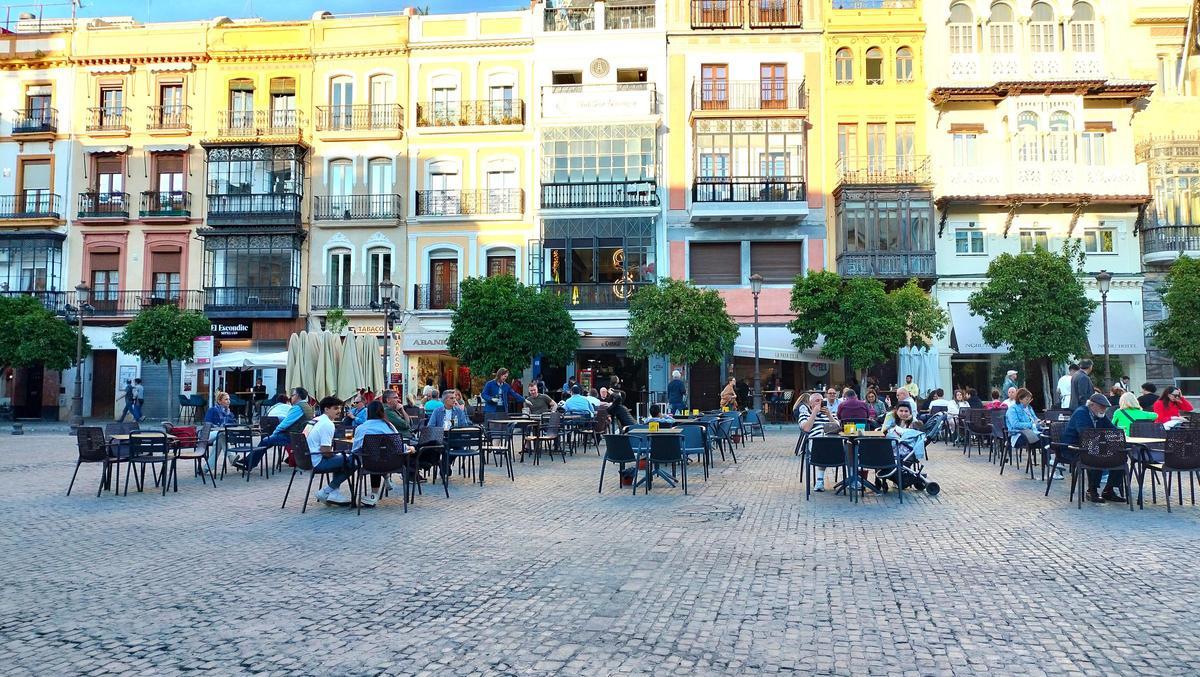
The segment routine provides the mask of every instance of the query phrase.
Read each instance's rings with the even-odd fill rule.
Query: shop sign
[[[211,322],[211,330],[214,337],[220,339],[252,339],[253,329],[251,322]]]
[[[196,337],[193,341],[193,362],[198,367],[206,367],[210,364],[214,354],[213,350],[214,338],[213,336]]]
[[[414,352],[446,352],[448,349],[448,341],[449,333],[407,333],[403,336],[402,345],[403,351]]]
[[[588,336],[580,338],[580,350],[624,350],[627,346],[627,337],[609,337]]]

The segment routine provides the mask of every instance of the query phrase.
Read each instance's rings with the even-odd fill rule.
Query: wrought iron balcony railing
[[[656,25],[655,6],[651,1],[644,5],[632,6],[614,6],[605,8],[605,30],[612,30],[653,29]]]
[[[61,217],[60,204],[60,196],[47,190],[27,190],[19,194],[11,195],[0,195],[0,219],[27,219],[46,218],[57,219]]]
[[[806,180],[801,177],[696,177],[693,184],[693,202],[700,203],[727,202],[782,202],[806,200]]]
[[[744,22],[743,11],[746,0],[691,0],[691,28],[699,29],[740,28]]]
[[[839,254],[837,258],[838,274],[849,277],[874,277],[903,279],[912,277],[923,278],[935,277],[935,253],[931,251],[872,251],[870,252],[848,252]]]
[[[184,311],[203,311],[204,292],[196,290],[177,290],[159,289],[157,290],[127,290],[123,291],[93,290],[89,296],[88,304],[94,309],[90,317],[131,317],[137,315],[140,311],[162,305],[173,305]]]
[[[327,310],[333,308],[341,308],[345,310],[372,310],[372,303],[379,303],[379,287],[375,285],[356,284],[346,285],[327,284],[311,286],[310,305],[314,310]]]
[[[91,107],[87,109],[86,130],[92,132],[125,132],[129,132],[130,109],[126,107],[106,106],[108,107]]]
[[[561,6],[554,9],[547,9],[544,13],[544,30],[548,32],[581,31],[589,31],[595,29],[594,7],[573,7]]]
[[[315,196],[313,220],[360,220],[383,219],[399,219],[402,214],[402,196],[395,194],[387,194],[363,195],[352,195]]]
[[[329,106],[317,106],[317,131],[336,131],[401,130],[403,126],[403,107],[398,104],[357,104],[353,105]]]
[[[191,107],[184,105],[148,106],[147,129],[151,131],[182,130],[190,130],[191,118]]]
[[[190,215],[190,209],[191,193],[182,191],[148,191],[141,193],[140,212],[140,217],[186,217]]]
[[[416,215],[421,216],[444,216],[514,214],[523,213],[524,191],[520,189],[498,189],[494,190],[435,190],[417,191]]]
[[[78,209],[78,218],[127,218],[129,214],[129,194],[122,192],[85,192],[79,194]]]
[[[443,102],[421,102],[417,104],[417,125],[424,127],[484,126],[523,125],[525,120],[523,100],[474,100]]]
[[[1180,225],[1178,226],[1153,226],[1144,228],[1139,232],[1142,240],[1143,253],[1178,252],[1200,252],[1200,225]]]
[[[210,225],[273,224],[290,224],[299,223],[301,212],[301,195],[297,193],[268,193],[266,194],[211,194],[207,196],[207,215]]]
[[[418,310],[444,310],[453,308],[459,302],[459,287],[457,283],[451,284],[436,284],[432,285],[424,284],[414,285],[414,298],[413,309]]]
[[[692,86],[693,110],[711,111],[808,110],[808,100],[805,81],[779,80],[741,81],[707,80],[694,81]]]
[[[206,287],[204,291],[204,312],[210,316],[231,317],[296,317],[298,313],[299,288],[280,286],[270,287]]]
[[[53,108],[33,108],[22,110],[15,110],[12,126],[13,135],[26,134],[53,133],[57,132],[57,122],[58,110]]]
[[[656,180],[638,180],[636,181],[614,181],[579,183],[541,183],[541,205],[543,209],[589,208],[655,207],[659,204]]]
[[[58,312],[63,310],[68,300],[68,293],[63,291],[28,291],[0,290],[0,297],[11,298],[23,296],[30,296],[35,298],[40,302],[43,307],[52,312]]]
[[[277,109],[266,111],[221,111],[218,115],[219,136],[223,138],[246,139],[261,137],[298,137],[303,123],[303,117],[300,111],[293,109]]]
[[[650,282],[635,282],[622,280],[605,283],[547,283],[542,285],[543,289],[559,295],[568,309],[610,309],[627,307],[629,300],[638,289],[654,284]]]
[[[799,28],[803,26],[803,14],[800,0],[751,0],[748,11],[751,28]]]
[[[931,167],[929,155],[905,155],[895,156],[883,155],[872,155],[868,156],[850,156],[837,159],[837,169],[840,183],[858,185],[897,184],[923,184],[931,182]]]

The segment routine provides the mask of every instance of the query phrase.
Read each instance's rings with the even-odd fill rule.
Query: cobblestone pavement
[[[0,438],[0,567],[6,582],[0,599],[0,664],[5,675],[109,673],[472,674],[896,674],[1196,674],[1200,649],[1199,592],[1200,509],[1187,505],[1169,516],[1161,504],[1134,512],[1112,505],[1068,506],[1065,486],[1045,499],[1041,485],[941,446],[932,449],[931,476],[944,487],[938,499],[910,493],[901,507],[893,493],[855,505],[827,492],[805,503],[791,432],[775,432],[718,466],[707,483],[693,474],[690,497],[664,486],[634,498],[613,483],[596,494],[600,463],[595,455],[517,467],[515,484],[494,471],[483,488],[455,480],[450,499],[429,490],[405,516],[397,498],[364,513],[318,505],[302,516],[297,499],[279,509],[288,476],[226,480],[215,489],[185,476],[178,494],[94,497],[98,468],[84,465],[72,496],[64,496],[76,454],[69,436],[45,434]]]

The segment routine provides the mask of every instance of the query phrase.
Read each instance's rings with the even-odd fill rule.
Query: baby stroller
[[[931,496],[936,496],[940,491],[940,485],[936,482],[930,481],[925,473],[922,461],[925,459],[925,444],[930,431],[904,430],[895,446],[895,452],[901,463],[900,470],[891,469],[876,472],[876,486],[879,491],[884,492],[888,491],[889,483],[895,484],[898,489],[914,488],[918,491],[924,491]]]

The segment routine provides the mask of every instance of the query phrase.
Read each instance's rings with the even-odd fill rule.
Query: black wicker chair
[[[361,497],[367,486],[363,481],[369,481],[370,476],[381,476],[385,481],[381,482],[381,494],[387,494],[387,478],[392,474],[397,473],[401,474],[403,482],[404,513],[408,510],[409,480],[408,475],[409,459],[403,435],[396,434],[373,434],[364,436],[362,445],[358,453],[358,465],[356,471],[360,492],[357,511],[361,514],[362,501]]]
[[[81,465],[85,463],[102,463],[102,469],[97,492],[98,498],[105,487],[110,485],[112,468],[117,468],[117,478],[119,483],[119,464],[129,459],[114,456],[109,453],[109,447],[102,428],[95,426],[79,426],[76,433],[78,455],[77,462],[67,491],[69,497]]]
[[[1078,484],[1077,507],[1081,509],[1082,505],[1086,476],[1086,471],[1100,472],[1105,471],[1111,472],[1120,471],[1124,473],[1122,489],[1131,512],[1133,508],[1130,498],[1130,482],[1129,461],[1124,432],[1118,429],[1088,429],[1081,431],[1079,459],[1073,464],[1072,489]]]
[[[1195,506],[1195,482],[1200,471],[1200,430],[1186,429],[1178,429],[1165,432],[1166,441],[1163,453],[1162,463],[1151,463],[1146,465],[1153,476],[1158,473],[1162,473],[1165,490],[1168,512],[1171,512],[1171,492],[1172,482],[1171,477],[1173,472],[1177,480],[1179,505],[1183,504],[1183,493],[1182,479],[1183,473],[1187,473],[1191,492],[1191,503]]]

